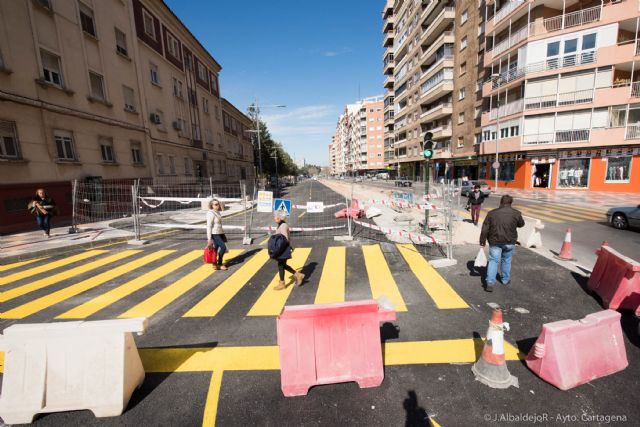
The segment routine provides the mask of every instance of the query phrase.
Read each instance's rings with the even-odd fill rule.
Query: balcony
[[[421,59],[426,59],[432,55],[436,54],[437,50],[444,44],[454,44],[455,40],[454,31],[446,31],[439,37],[426,49],[422,55]]]
[[[524,99],[519,99],[500,106],[497,108],[493,108],[490,112],[489,116],[490,120],[496,120],[498,117],[502,118],[514,114],[516,114],[523,111]]]
[[[536,36],[563,30],[570,28],[589,24],[591,23],[600,21],[602,13],[602,5],[589,8],[545,19],[530,23],[530,36]]]
[[[640,123],[634,123],[626,126],[625,131],[625,138],[626,140],[631,139],[640,139]]]
[[[422,73],[419,81],[421,85],[425,78],[429,77],[438,71],[440,71],[439,69],[443,67],[452,68],[453,64],[454,56],[449,52],[441,56]],[[444,61],[451,61],[448,64]]]
[[[517,32],[512,33],[510,37],[506,38],[498,43],[494,46],[490,53],[485,56],[485,64],[486,66],[490,65],[491,61],[495,60],[500,54],[506,51],[512,47],[527,39],[528,35],[529,35],[527,26],[525,26],[515,31]]]
[[[444,7],[442,11],[441,11],[427,28],[422,31],[419,37],[419,41],[422,46],[429,46],[439,37],[449,24],[455,20],[455,7]]]
[[[504,71],[498,75],[491,78],[491,90],[494,90],[530,74],[559,69],[575,67],[583,65],[596,63],[597,53],[594,49],[593,51],[584,51],[579,53],[567,55],[563,57],[552,58],[525,66],[521,68],[513,68]]]
[[[395,22],[395,18],[394,16],[390,16],[384,20],[383,27],[383,32],[387,32],[394,29],[393,28]]]
[[[393,46],[394,39],[395,35],[395,30],[392,30],[386,33],[385,32],[385,36],[383,40],[383,47],[385,47],[385,48]]]
[[[437,140],[445,138],[450,138],[452,135],[452,127],[449,125],[444,125],[431,129],[427,130],[433,134],[433,140]],[[423,132],[422,137],[424,134]]]
[[[525,110],[540,109],[588,103],[593,102],[594,96],[594,89],[588,89],[586,90],[577,91],[530,98],[526,98],[525,103]]]
[[[395,80],[393,75],[389,75],[384,81],[383,86],[384,87],[388,89],[392,89],[394,85],[394,82]]]
[[[534,145],[578,142],[589,141],[590,133],[591,129],[576,129],[572,130],[558,130],[554,132],[529,135],[524,135],[522,145]]]
[[[435,120],[439,118],[447,116],[452,114],[452,103],[442,103],[422,113],[418,119],[422,122],[426,122]]]
[[[505,5],[495,13],[493,17],[489,21],[493,27],[494,27],[510,14],[512,12],[516,9],[524,4],[524,0],[511,0],[513,1],[508,1],[506,5]],[[489,32],[489,30],[486,31]]]
[[[640,81],[636,81],[638,82],[633,82],[631,85],[631,95],[629,95],[633,98],[637,98],[640,97]]]

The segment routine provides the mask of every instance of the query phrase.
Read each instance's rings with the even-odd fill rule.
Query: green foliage
[[[275,176],[277,171],[277,176],[298,175],[299,171],[292,158],[284,149],[280,143],[274,141],[265,123],[261,120],[259,121],[260,137],[260,151],[258,145],[257,133],[252,133],[252,139],[254,151],[255,166],[259,172],[259,156],[262,155],[262,164],[263,174],[267,176]],[[253,122],[255,125],[255,114],[250,106],[247,114],[254,120]]]

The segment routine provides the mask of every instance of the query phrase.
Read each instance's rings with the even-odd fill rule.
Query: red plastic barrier
[[[293,396],[306,395],[309,388],[315,385],[355,381],[363,388],[380,386],[384,377],[379,321],[396,319],[396,311],[380,309],[375,299],[345,303],[293,306],[287,306],[277,320],[277,336],[280,352],[281,374],[281,388],[285,396]]]
[[[626,368],[628,364],[620,322],[621,314],[612,310],[604,310],[587,316],[579,321],[565,320],[550,323],[543,325],[541,333],[526,359],[527,366],[539,377],[562,390],[566,390],[586,383],[598,378],[620,371]]]
[[[359,209],[349,208],[345,208],[335,213],[335,217],[338,218],[346,218],[347,216],[351,216],[351,218],[356,219],[360,218],[363,214],[363,210],[358,208]]]
[[[588,284],[589,289],[597,293],[601,298],[605,308],[618,309],[628,309],[635,310],[636,314],[640,315],[640,263],[621,254],[608,246],[604,245],[597,252],[598,258],[589,279]]]

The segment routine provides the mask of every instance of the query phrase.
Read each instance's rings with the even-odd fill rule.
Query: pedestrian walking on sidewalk
[[[467,210],[471,209],[471,217],[473,224],[477,226],[478,224],[480,214],[481,206],[484,201],[485,197],[480,190],[480,185],[474,185],[473,191],[468,195]]]
[[[517,228],[523,227],[525,223],[520,212],[512,207],[513,198],[509,195],[502,195],[500,202],[500,207],[489,212],[483,223],[480,239],[480,246],[485,247],[487,240],[489,243],[489,261],[487,269],[486,282],[486,291],[491,293],[496,282],[498,263],[500,263],[501,275],[501,282],[505,285],[510,284],[510,275],[511,263],[517,239]]]
[[[51,218],[57,211],[57,209],[54,200],[48,196],[44,189],[39,188],[29,204],[28,205],[28,209],[31,213],[35,214],[38,226],[44,232],[44,236],[50,238]]]
[[[227,270],[227,267],[223,263],[223,257],[227,249],[226,245],[227,239],[224,233],[222,222],[222,215],[221,213],[224,209],[224,205],[216,199],[212,199],[209,204],[209,209],[206,214],[207,232],[208,241],[207,246],[216,250],[217,255],[217,259],[213,266],[214,270]]]
[[[285,270],[293,275],[297,286],[301,285],[305,276],[302,272],[297,272],[287,264],[287,260],[291,258],[293,250],[291,243],[289,226],[286,222],[286,213],[281,211],[277,211],[274,218],[277,225],[276,233],[270,238],[268,246],[270,256],[277,261],[278,266],[279,281],[274,290],[285,290],[284,274]]]

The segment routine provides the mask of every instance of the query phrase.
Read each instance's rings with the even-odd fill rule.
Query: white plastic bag
[[[474,263],[474,267],[486,267],[487,265],[487,258],[485,253],[484,248],[480,248],[477,255]]]

